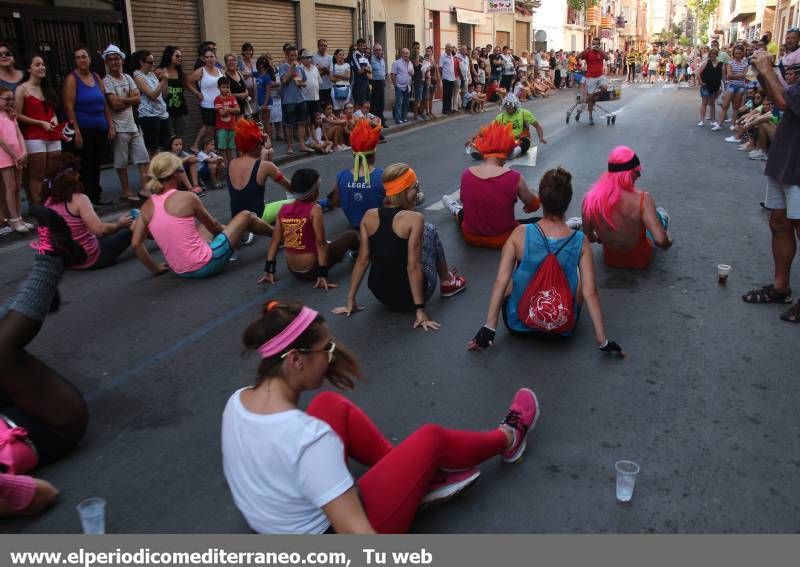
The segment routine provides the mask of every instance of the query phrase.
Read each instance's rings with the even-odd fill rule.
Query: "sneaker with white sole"
[[[582,229],[582,217],[572,217],[566,221],[566,224],[570,229],[578,231]]]
[[[463,204],[462,204],[448,195],[444,195],[441,199],[442,204],[453,214],[456,215],[463,209]]]
[[[738,152],[739,151],[751,151],[753,148],[748,145],[747,143],[744,143],[737,147]]]
[[[510,463],[520,462],[527,445],[527,434],[533,429],[540,414],[540,408],[538,400],[534,392],[527,388],[522,388],[515,394],[506,416],[500,424],[511,428],[513,432],[513,441],[511,445],[502,455],[504,461]]]
[[[726,118],[724,122],[727,123],[731,123],[732,121],[732,119],[730,118]]]
[[[711,130],[713,131],[717,131],[721,130],[719,123],[714,121],[714,122],[711,123]]]
[[[449,272],[450,280],[446,282],[443,281],[440,286],[440,295],[443,297],[451,297],[463,291],[466,287],[467,281],[464,276],[459,275],[456,268],[452,267]]]
[[[11,228],[12,227],[7,226],[4,226],[0,227],[0,236],[5,236],[15,231]]]
[[[727,137],[723,140],[727,143],[736,143],[741,144],[742,140],[734,135],[732,135]]]
[[[749,159],[754,160],[765,160],[767,159],[767,155],[763,150],[759,149],[756,149],[748,153],[748,155]]]
[[[426,493],[421,500],[421,504],[427,506],[436,503],[441,503],[454,497],[472,485],[480,475],[480,471],[477,467],[473,467],[463,471],[446,471],[440,470],[437,474]]]
[[[700,121],[702,122],[698,122],[697,126],[700,127],[704,127],[704,121]]]
[[[242,246],[246,246],[251,244],[255,241],[254,240],[255,235],[251,232],[249,232],[249,231],[242,234],[240,244]]]

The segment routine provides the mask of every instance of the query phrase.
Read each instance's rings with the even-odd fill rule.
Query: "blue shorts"
[[[206,265],[192,272],[179,274],[180,277],[197,279],[210,277],[219,274],[228,263],[234,251],[227,236],[223,233],[219,233],[209,244],[213,255]]]
[[[715,92],[711,92],[709,88],[706,86],[702,86],[700,89],[700,93],[701,97],[716,97],[719,91],[719,89],[718,88]]]
[[[205,181],[211,181],[211,173],[207,162],[203,162],[198,169],[198,174],[199,178]]]
[[[742,84],[735,84],[727,83],[725,90],[727,93],[731,93],[735,94],[744,93],[747,89],[746,85]]]

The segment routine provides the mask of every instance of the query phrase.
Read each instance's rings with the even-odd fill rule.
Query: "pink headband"
[[[279,333],[274,337],[267,341],[258,349],[262,359],[268,358],[282,352],[300,336],[311,324],[317,317],[319,313],[312,309],[304,306],[298,315]]]

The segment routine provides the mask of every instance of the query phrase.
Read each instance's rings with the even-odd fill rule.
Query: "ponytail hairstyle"
[[[301,312],[303,305],[297,302],[289,303],[271,301],[265,304],[261,317],[249,325],[245,330],[242,337],[245,354],[258,353],[260,347],[283,331]],[[282,352],[266,358],[262,358],[258,367],[258,375],[255,380],[255,386],[259,385],[266,379],[272,377],[282,377],[283,355],[291,350],[300,349],[309,349],[323,337],[321,329],[326,320],[318,314],[313,322]],[[326,377],[331,384],[340,389],[354,389],[355,379],[362,379],[361,370],[354,356],[346,347],[337,342],[334,361],[329,366]]]
[[[55,163],[47,169],[45,176],[42,180],[42,204],[50,200],[55,203],[68,203],[74,194],[83,192],[83,185],[79,177],[80,163],[80,159],[67,152],[62,152]]]
[[[573,191],[571,181],[572,177],[571,172],[560,166],[556,168],[548,170],[543,176],[539,185],[539,197],[545,214],[557,215],[563,217],[567,210],[571,201],[573,195]]]
[[[611,229],[617,229],[612,219],[612,212],[619,202],[624,191],[635,192],[635,181],[641,174],[641,165],[635,167],[624,171],[614,172],[608,171],[602,174],[584,197],[582,209],[582,214],[593,224],[602,219]],[[631,148],[624,146],[616,146],[609,155],[608,162],[609,166],[624,164],[634,159],[637,155]]]
[[[151,160],[148,171],[148,176],[150,179],[147,184],[147,188],[154,194],[161,194],[165,188],[165,182],[173,176],[176,171],[182,167],[182,161],[173,152],[168,151],[159,153]]]

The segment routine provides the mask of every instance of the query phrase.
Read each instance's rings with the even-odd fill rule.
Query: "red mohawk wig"
[[[512,126],[510,123],[504,125],[497,122],[493,122],[488,125],[481,128],[473,143],[474,147],[482,154],[484,158],[491,157],[505,158],[511,153],[515,146],[515,140],[512,131]]]
[[[350,134],[350,143],[353,153],[362,152],[368,152],[375,149],[380,137],[381,127],[377,125],[373,127],[367,119],[359,119]]]
[[[262,131],[256,123],[252,121],[244,119],[239,119],[235,126],[234,140],[238,151],[242,153],[249,153],[255,149],[264,142],[264,135]]]
[[[368,166],[366,155],[374,152],[380,138],[381,126],[372,126],[367,119],[359,119],[350,134],[349,140],[352,151],[355,157],[354,163],[353,174],[354,181],[358,180],[360,177],[364,177],[366,186],[370,186],[369,164]]]

